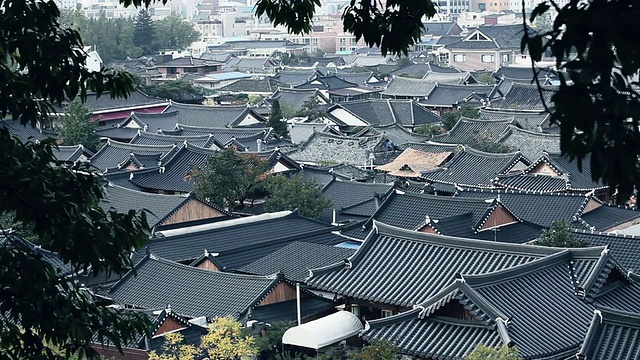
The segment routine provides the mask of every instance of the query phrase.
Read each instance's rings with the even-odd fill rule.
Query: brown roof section
[[[434,169],[442,165],[453,152],[446,152],[432,153],[416,150],[411,148],[407,148],[392,162],[379,166],[375,169],[388,172],[390,175],[402,177],[419,177],[422,172]]]

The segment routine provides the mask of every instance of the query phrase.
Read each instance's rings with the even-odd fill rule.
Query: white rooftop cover
[[[364,328],[357,316],[347,311],[340,311],[335,313],[313,321],[288,329],[284,334],[282,340],[283,344],[295,345],[308,348],[317,349],[330,345],[357,334]]]

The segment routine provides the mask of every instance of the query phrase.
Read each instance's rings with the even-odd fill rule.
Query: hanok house
[[[405,230],[375,222],[372,230],[357,251],[351,257],[331,265],[310,270],[311,275],[307,281],[308,286],[313,289],[330,292],[342,297],[347,309],[360,317],[370,320],[387,317],[410,310],[432,297],[453,281],[458,273],[481,274],[506,269],[521,264],[525,264],[552,254],[562,251],[562,249],[530,246],[464,239]]]
[[[636,313],[640,312],[640,288],[634,275],[628,273],[605,249],[601,248],[568,249],[528,262],[511,266],[501,270],[473,274],[460,271],[448,285],[441,287],[437,293],[405,313],[379,320],[370,321],[363,335],[364,339],[393,341],[400,353],[423,358],[442,358],[455,359],[464,358],[479,344],[491,347],[516,346],[520,357],[527,359],[568,359],[583,349],[586,336],[587,344],[591,344],[591,336],[597,336],[592,320],[595,309],[605,307],[626,312]],[[613,341],[608,345],[620,351],[638,346],[630,344],[624,345]]]
[[[212,271],[181,264],[160,258],[150,253],[140,260],[131,271],[111,287],[105,297],[131,308],[148,309],[164,308],[169,303],[172,311],[186,318],[206,317],[209,321],[216,317],[231,316],[243,323],[253,319],[262,320],[255,317],[256,312],[262,312],[262,307],[285,303],[289,307],[295,307],[296,290],[293,285],[285,281],[281,273],[264,276],[245,275]],[[301,302],[305,304],[305,299],[313,299],[312,295],[305,291]],[[333,302],[326,300],[324,311],[333,308]],[[268,316],[269,312],[263,312],[264,316]],[[294,320],[293,316],[287,320]]]
[[[111,98],[109,93],[103,93],[98,98],[97,94],[88,94],[84,106],[91,112],[93,121],[97,121],[100,126],[113,126],[129,116],[134,111],[140,113],[160,113],[164,111],[169,104],[168,100],[153,98],[139,91],[134,91],[125,99]],[[56,107],[55,117],[64,116],[64,112],[68,103],[63,103],[61,108]]]
[[[417,150],[411,148],[407,148],[397,157],[392,161],[386,164],[375,167],[379,171],[383,171],[388,172],[389,175],[404,178],[417,178],[421,177],[423,172],[437,168],[443,165],[453,154],[452,152],[428,153]]]
[[[163,159],[172,157],[178,151],[179,147],[174,144],[156,146],[132,144],[115,141],[107,140],[106,144],[93,155],[90,160],[90,164],[99,171],[106,172],[110,170],[119,170],[126,169],[131,170],[152,167],[156,167]]]
[[[198,74],[205,74],[219,72],[222,70],[223,63],[216,61],[196,58],[189,56],[185,57],[173,59],[156,65],[157,69],[162,76],[167,79],[178,79],[187,74],[195,73]]]
[[[107,188],[106,202],[102,204],[105,210],[113,208],[120,212],[125,212],[130,209],[134,209],[138,211],[147,210],[147,221],[152,229],[158,227],[194,221],[196,220],[230,218],[231,214],[219,207],[212,204],[207,201],[192,194],[182,195],[168,195],[147,193],[129,189],[115,185],[109,184]]]
[[[575,358],[580,360],[595,359],[609,360],[622,359],[634,359],[640,357],[640,341],[635,340],[640,337],[640,316],[636,313],[625,311],[617,310],[605,307],[600,307],[594,311],[592,320],[581,347]],[[638,279],[634,275],[633,279]]]

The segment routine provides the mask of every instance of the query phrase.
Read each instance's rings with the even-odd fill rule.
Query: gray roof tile
[[[164,308],[169,304],[172,310],[181,315],[191,317],[205,316],[209,318],[228,315],[238,318],[244,316],[249,309],[254,306],[276,286],[283,279],[279,277],[242,275],[211,271],[180,264],[151,255],[146,255],[135,267],[135,274],[131,271],[111,288],[107,296],[120,303],[150,309]]]
[[[433,141],[445,143],[466,145],[471,144],[480,136],[487,141],[495,141],[498,139],[503,137],[505,132],[513,122],[513,120],[484,120],[461,117],[451,130],[445,134],[433,136]]]
[[[457,273],[485,273],[508,268],[531,261],[561,251],[558,249],[472,240],[427,234],[390,227],[376,222],[376,229],[368,237],[364,243],[348,261],[317,269],[312,269],[313,276],[307,282],[311,287],[340,294],[351,298],[385,304],[409,307],[423,302],[435,294],[452,281]]]
[[[369,159],[368,152],[375,151],[384,140],[384,136],[375,136],[364,138],[358,138],[330,135],[332,134],[314,132],[314,134],[304,143],[296,149],[286,155],[297,161],[314,163],[333,162],[337,164],[342,163],[359,166],[363,166],[368,163]]]
[[[329,265],[338,262],[351,256],[356,250],[322,244],[302,242],[294,242],[282,248],[239,269],[240,272],[259,275],[267,275],[275,273],[283,273],[288,280],[302,282],[309,276],[309,269],[321,267]]]
[[[138,155],[154,155],[159,160],[166,156],[171,155],[179,149],[174,145],[163,145],[159,146],[143,145],[124,143],[116,141],[108,140],[106,144],[94,154],[90,160],[91,165],[101,170],[118,168],[130,159],[131,154]]]
[[[634,313],[607,308],[603,307],[595,310],[589,329],[586,334],[581,348],[576,357],[584,359],[616,360],[619,359],[636,359],[640,358],[640,316]]]

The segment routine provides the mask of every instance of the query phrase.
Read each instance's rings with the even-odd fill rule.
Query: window
[[[344,38],[340,38],[339,40],[339,44],[342,45],[346,45],[346,39]]]
[[[493,55],[482,55],[481,59],[483,63],[493,63],[495,60],[495,56]]]
[[[346,47],[342,46],[340,48],[339,46],[339,51],[342,52],[346,51]]]
[[[392,310],[381,310],[382,319],[383,318],[389,317],[394,315]]]
[[[508,63],[510,62],[510,58],[509,54],[502,54],[502,62],[504,63]]]
[[[466,60],[466,55],[462,54],[454,54],[453,60],[455,61],[453,62],[465,62]]]
[[[355,315],[359,317],[360,317],[360,310],[359,305],[355,304],[352,304],[351,307],[351,312]]]

